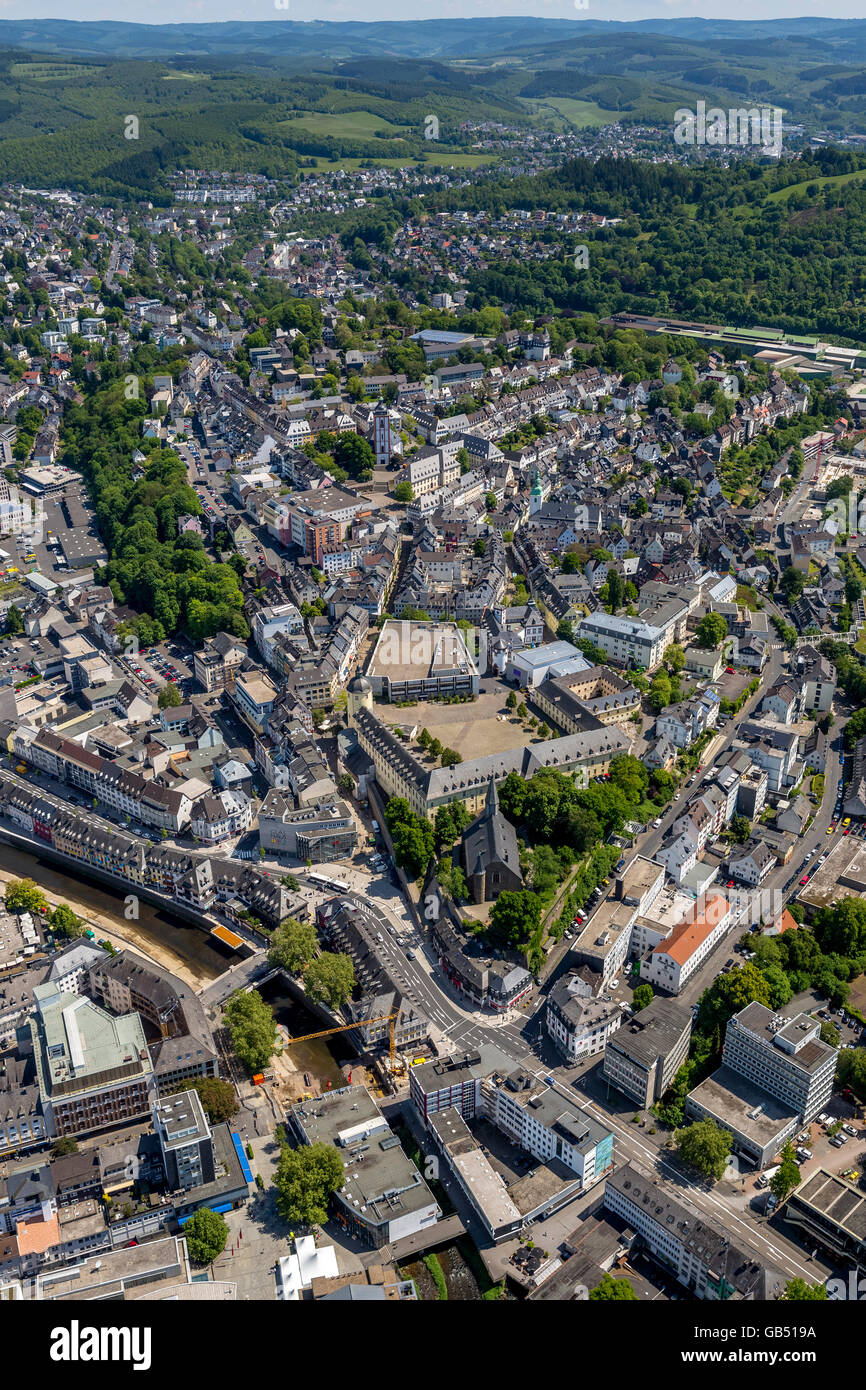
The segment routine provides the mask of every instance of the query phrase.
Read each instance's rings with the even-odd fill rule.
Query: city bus
[[[309,882],[318,886],[335,891],[344,892],[350,892],[350,884],[336,878],[332,878],[320,873],[310,872],[307,877]]]

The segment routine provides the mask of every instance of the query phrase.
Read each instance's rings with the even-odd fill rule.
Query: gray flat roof
[[[608,1049],[622,1052],[643,1065],[650,1066],[660,1057],[664,1057],[674,1049],[685,1031],[691,1029],[691,1011],[687,1006],[674,1000],[657,997],[644,1009],[630,1019],[608,1041]]]
[[[866,1241],[866,1196],[846,1180],[823,1169],[814,1172],[793,1194],[799,1204],[809,1207],[861,1242]]]
[[[418,1169],[405,1153],[368,1091],[363,1086],[348,1086],[292,1107],[292,1118],[311,1144],[321,1142],[335,1145],[344,1165],[345,1182],[338,1195],[340,1201],[370,1225],[380,1225],[434,1203],[435,1199]]]
[[[724,1064],[689,1093],[689,1099],[693,1099],[715,1118],[764,1148],[797,1118],[797,1112],[785,1106],[767,1092],[752,1084]]]

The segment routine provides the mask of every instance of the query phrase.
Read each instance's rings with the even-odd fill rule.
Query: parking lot
[[[156,647],[143,649],[139,653],[119,657],[119,662],[153,694],[157,694],[165,684],[173,684],[185,701],[196,687],[192,664],[192,651],[187,649],[180,641],[168,641]]]

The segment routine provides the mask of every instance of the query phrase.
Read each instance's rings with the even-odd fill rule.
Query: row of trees
[[[347,954],[320,951],[315,926],[311,923],[289,918],[273,932],[269,952],[269,961],[272,966],[286,970],[290,974],[303,977],[305,992],[311,1000],[336,1009],[350,999],[355,985],[355,974],[351,957]]]
[[[54,935],[69,940],[74,940],[84,935],[87,930],[85,922],[67,903],[58,904],[54,910],[50,911],[47,897],[33,879],[26,878],[18,880],[10,880],[7,884],[4,895],[6,910],[12,912],[27,912],[42,915],[50,926]]]
[[[62,429],[63,461],[84,473],[95,508],[100,532],[110,556],[105,576],[117,601],[132,606],[140,616],[134,624],[143,646],[160,641],[181,627],[197,642],[221,630],[242,638],[248,635],[239,580],[245,564],[239,555],[229,564],[211,560],[199,534],[177,532],[180,517],[202,515],[201,501],[187,481],[185,466],[177,454],[141,437],[141,423],[148,410],[143,387],[146,374],[154,367],[153,350],[143,345],[125,367],[125,377],[142,384],[130,400],[125,382],[105,364],[100,383],[84,383],[85,403],[67,407]],[[135,478],[132,457],[137,450],[148,455],[141,477]],[[171,356],[157,364],[170,371]]]

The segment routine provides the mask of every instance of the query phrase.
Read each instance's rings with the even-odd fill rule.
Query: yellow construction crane
[[[399,1015],[397,1011],[388,1015],[384,1015],[358,1020],[352,1023],[305,1035],[293,1037],[288,1040],[288,1045],[323,1038],[345,1031],[349,1031],[365,1025],[385,1021],[389,1022],[389,1057],[391,1069],[394,1069],[396,1052],[395,1043],[395,1021]]]

